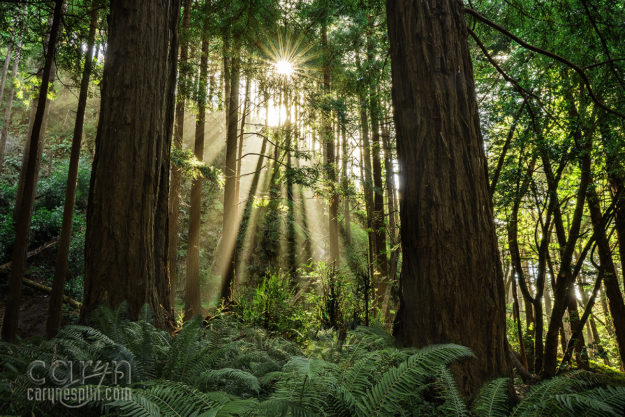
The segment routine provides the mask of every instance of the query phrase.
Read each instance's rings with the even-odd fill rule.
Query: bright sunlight
[[[283,75],[287,77],[290,77],[294,72],[294,67],[292,63],[287,60],[283,59],[278,61],[274,64],[275,70],[278,74]]]

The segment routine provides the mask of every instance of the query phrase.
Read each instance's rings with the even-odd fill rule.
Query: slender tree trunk
[[[608,299],[609,310],[612,317],[616,340],[619,350],[621,362],[625,364],[625,306],[623,298],[618,282],[616,267],[613,260],[608,238],[605,231],[605,226],[599,203],[599,198],[594,187],[589,187],[588,192],[588,206],[590,213],[594,232],[596,239],[601,266],[603,272],[605,292]]]
[[[339,266],[338,226],[338,194],[336,188],[337,175],[336,170],[335,149],[334,136],[332,131],[330,113],[328,109],[322,109],[321,134],[321,140],[324,145],[325,151],[326,174],[330,189],[329,206],[329,255],[328,262],[335,268]],[[327,21],[324,21],[322,28],[322,37],[321,41],[324,55],[323,70],[323,88],[324,94],[328,97],[330,93],[330,60],[328,46]]]
[[[400,280],[400,307],[395,324],[395,334],[402,343],[413,346],[422,346],[436,343],[453,342],[469,346],[477,356],[459,366],[458,377],[460,390],[471,395],[487,380],[511,372],[506,342],[505,304],[504,285],[495,232],[483,143],[480,129],[471,58],[469,52],[462,2],[454,0],[433,1],[388,0],[387,6],[392,72],[392,90],[402,188],[400,205],[403,264]],[[488,316],[488,326],[483,322]]]
[[[223,301],[230,302],[232,295],[232,288],[234,284],[234,259],[232,255],[236,239],[236,224],[238,216],[237,201],[235,194],[236,178],[237,138],[239,95],[240,67],[240,40],[234,39],[229,68],[226,73],[230,83],[228,90],[228,104],[226,108],[227,119],[225,179],[224,194],[223,232],[221,244],[222,276],[220,296]]]
[[[523,337],[522,324],[520,316],[519,300],[518,297],[516,280],[513,271],[512,280],[513,309],[513,313],[515,320],[516,324],[517,338],[519,343],[520,349],[520,353],[522,360],[523,366],[527,369],[529,369],[528,365],[529,365],[525,347],[525,342]]]
[[[349,184],[349,165],[348,167],[349,159],[348,155],[349,153],[349,146],[345,124],[343,123],[340,130],[342,139],[341,144],[342,168],[341,174],[344,199],[343,200],[343,210],[346,245],[351,246],[352,242],[351,229],[351,212],[350,207]]]
[[[202,186],[203,179],[195,176],[192,181],[191,194],[191,204],[189,218],[189,230],[187,264],[187,273],[185,289],[185,317],[190,318],[202,313],[200,283],[200,273],[199,269],[200,257],[201,202]],[[195,133],[194,154],[198,161],[203,161],[204,155],[204,148],[206,116],[206,101],[209,45],[206,35],[201,44],[200,71],[197,96],[198,114]]]
[[[107,59],[104,66],[102,96],[90,190],[85,253],[85,287],[83,307],[81,313],[82,321],[98,304],[115,308],[126,300],[130,319],[136,319],[142,307],[147,303],[155,313],[156,324],[165,327],[171,325],[173,318],[169,294],[170,286],[168,262],[168,206],[170,151],[174,117],[176,68],[178,49],[178,21],[180,5],[178,0],[159,1],[143,0],[132,2],[112,0],[110,5]]]
[[[238,150],[236,170],[235,195],[235,200],[237,204],[240,199],[240,188],[241,172],[243,155],[244,133],[246,122],[247,113],[249,112],[250,102],[250,90],[251,78],[248,74],[246,78],[246,83],[243,109],[241,116],[241,121],[238,142]],[[239,255],[240,244],[240,240],[245,237],[236,233],[235,246],[232,253],[233,260],[232,261],[235,273],[238,274],[237,268]],[[235,275],[235,282],[237,278]]]
[[[26,270],[26,259],[32,211],[34,200],[36,184],[37,157],[39,150],[41,134],[52,67],[56,50],[56,45],[61,25],[63,6],[63,0],[56,0],[52,23],[50,31],[38,100],[37,111],[33,123],[32,131],[29,140],[28,158],[27,163],[22,168],[24,180],[24,185],[19,203],[16,208],[15,242],[12,257],[12,263],[7,301],[2,330],[2,339],[11,342],[15,341],[18,327],[22,280]]]
[[[382,126],[382,141],[384,149],[385,170],[387,198],[389,218],[389,237],[391,252],[388,275],[388,284],[385,291],[382,307],[382,312],[386,321],[390,323],[391,318],[390,314],[391,298],[391,292],[397,281],[397,273],[400,250],[398,246],[397,223],[395,199],[395,192],[393,174],[393,162],[390,135],[388,126]]]
[[[375,301],[377,307],[382,308],[383,301],[388,285],[387,280],[388,270],[388,266],[386,242],[386,233],[384,219],[384,192],[382,178],[380,153],[381,154],[379,121],[380,115],[380,110],[379,99],[376,86],[377,82],[372,73],[368,75],[369,87],[369,105],[371,125],[372,143],[371,151],[372,163],[373,195],[372,220],[372,225],[375,242],[375,266],[379,275],[376,280],[375,287],[376,294]],[[367,51],[367,60],[370,67],[373,67],[374,59],[373,40],[371,34],[373,23],[373,17],[369,16],[369,24],[366,43]]]
[[[0,105],[4,96],[4,90],[10,64],[11,60],[12,49],[14,44],[15,38],[15,32],[14,32],[7,46],[7,50],[4,61],[3,66],[2,73],[0,81]]]
[[[185,101],[188,95],[189,85],[188,52],[191,0],[183,0],[183,14],[181,32],[179,71],[178,92],[176,97],[175,120],[174,134],[173,141],[174,151],[182,151],[184,126],[185,108]],[[168,204],[168,214],[169,218],[168,229],[168,234],[169,244],[168,251],[170,282],[170,305],[174,306],[178,281],[177,270],[178,246],[178,223],[180,200],[180,194],[181,172],[179,167],[174,163],[171,164],[170,185],[170,192]]]
[[[572,258],[579,235],[585,200],[587,195],[587,190],[591,182],[591,165],[590,152],[592,145],[592,137],[583,134],[581,129],[575,129],[571,133],[579,147],[580,157],[579,164],[581,172],[579,186],[576,197],[575,207],[567,240],[564,235],[564,227],[557,195],[557,183],[552,172],[550,163],[545,150],[542,150],[542,158],[550,195],[550,203],[553,207],[555,227],[561,254],[560,271],[555,281],[552,313],[545,339],[543,373],[544,377],[551,377],[555,375],[557,362],[557,347],[558,331],[562,324],[562,319],[569,304],[574,278],[572,272]],[[573,101],[570,101],[569,116],[573,119],[578,119],[578,113]]]
[[[60,236],[57,247],[57,254],[49,306],[47,325],[47,337],[51,338],[56,335],[60,327],[62,316],[62,309],[65,281],[67,273],[69,248],[71,239],[76,189],[85,112],[91,72],[93,64],[93,54],[95,35],[98,17],[98,9],[93,1],[91,4],[90,25],[87,43],[87,48],[81,82],[71,150],[65,197],[63,217]]]
[[[0,134],[0,170],[3,166],[7,140],[8,136],[8,131],[11,122],[12,108],[15,92],[14,81],[17,75],[18,67],[21,56],[23,35],[25,23],[25,18],[26,4],[24,4],[19,25],[19,31],[11,73],[11,84],[5,108],[4,120]],[[9,50],[4,64],[2,85],[0,89],[0,104],[2,100],[4,89],[6,71],[8,68],[10,53],[10,48]]]

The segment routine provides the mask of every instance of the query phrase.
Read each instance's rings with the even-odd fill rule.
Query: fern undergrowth
[[[436,345],[420,349],[398,349],[391,338],[382,328],[356,328],[340,341],[329,333],[323,334],[304,351],[295,343],[269,334],[263,329],[249,327],[228,316],[218,317],[207,324],[198,318],[189,321],[175,337],[152,326],[150,310],[144,309],[139,320],[134,322],[125,320],[121,308],[116,311],[101,309],[92,314],[90,326],[71,325],[63,328],[55,339],[22,341],[18,344],[0,343],[0,414],[47,416],[192,416],[215,417],[258,416],[331,417],[408,416],[625,416],[625,387],[604,386],[591,373],[577,372],[557,377],[534,386],[515,405],[509,396],[510,381],[505,378],[495,380],[485,385],[470,407],[463,401],[448,366],[473,356],[468,348],[454,344]],[[30,398],[34,389],[56,387],[58,396],[77,385],[59,387],[41,365],[38,383],[27,376],[34,360],[49,364],[59,360],[74,364],[86,361],[95,364],[128,363],[130,379],[114,382],[110,374],[89,388],[101,392],[122,387],[132,394],[130,399],[89,398],[85,400],[37,401]],[[79,380],[80,368],[64,366],[55,369],[56,379]]]

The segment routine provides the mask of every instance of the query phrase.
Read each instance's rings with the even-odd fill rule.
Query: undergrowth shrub
[[[115,311],[100,308],[89,318],[91,326],[65,326],[55,339],[23,341],[16,345],[0,343],[0,413],[18,415],[80,416],[99,415],[122,416],[407,416],[433,415],[446,416],[521,416],[622,415],[625,410],[625,388],[605,386],[592,374],[585,372],[570,373],[533,386],[520,403],[514,404],[508,396],[508,379],[497,379],[485,386],[471,407],[467,406],[458,392],[448,365],[471,358],[472,352],[465,347],[451,344],[430,346],[422,349],[398,349],[393,344],[393,338],[380,327],[360,327],[347,333],[345,338],[336,338],[324,331],[305,353],[294,343],[261,329],[242,324],[232,315],[220,315],[207,322],[197,318],[190,321],[174,336],[153,326],[150,309],[144,308],[138,321],[132,322],[124,319],[124,308]],[[38,387],[26,376],[29,364],[35,359],[49,363],[54,359],[68,361],[101,361],[100,364],[123,360],[129,364],[131,379],[116,381],[117,385],[130,389],[132,399],[87,401],[78,408],[69,408],[57,402],[27,400],[29,389]],[[107,375],[102,382],[89,386],[94,390],[104,391],[111,388],[111,376]],[[80,369],[64,367],[65,374],[56,377],[69,377]]]

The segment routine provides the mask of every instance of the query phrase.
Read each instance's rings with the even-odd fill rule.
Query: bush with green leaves
[[[449,365],[472,357],[469,348],[451,344],[430,346],[419,350],[395,348],[392,337],[381,328],[358,328],[348,333],[344,339],[322,333],[317,344],[305,355],[297,345],[264,330],[243,325],[231,315],[221,315],[207,322],[197,318],[190,321],[174,336],[152,326],[150,309],[144,308],[138,321],[124,320],[123,307],[114,312],[104,309],[97,310],[91,317],[91,327],[74,325],[63,328],[55,339],[25,341],[16,345],[0,343],[0,414],[66,416],[74,415],[147,416],[259,416],[267,417],[290,416],[492,416],[617,416],[625,413],[625,388],[604,386],[590,373],[578,372],[560,376],[533,386],[517,405],[508,396],[510,381],[505,378],[495,380],[485,386],[470,408],[466,405],[457,389]],[[133,379],[128,386],[133,394],[130,400],[91,401],[79,408],[71,409],[57,403],[28,401],[26,394],[33,384],[26,376],[27,365],[35,359],[50,361],[54,359],[73,360],[128,361]],[[107,390],[106,381],[93,389]]]

